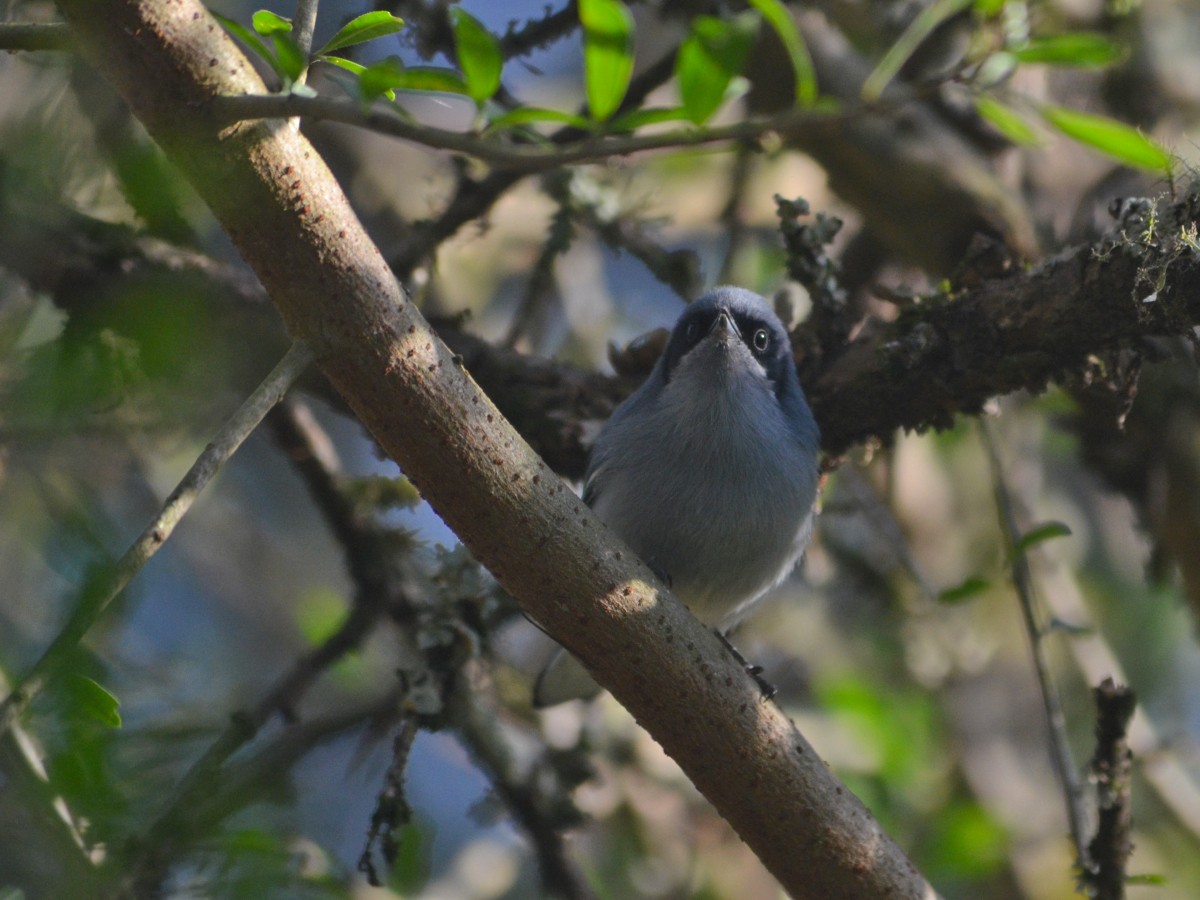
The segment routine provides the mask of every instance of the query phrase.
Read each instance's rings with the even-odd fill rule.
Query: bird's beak
[[[719,313],[712,326],[710,327],[709,336],[741,337],[737,326],[728,310],[722,309]]]

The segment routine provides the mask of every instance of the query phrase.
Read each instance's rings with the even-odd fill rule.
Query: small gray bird
[[[787,332],[767,302],[755,293],[734,287],[719,287],[689,305],[676,324],[667,346],[645,383],[617,408],[595,442],[584,482],[583,499],[670,587],[699,619],[723,632],[745,618],[756,601],[791,572],[810,538],[818,479],[819,432],[798,380]],[[561,649],[538,677],[533,700],[539,708],[595,695],[600,689],[576,659]]]

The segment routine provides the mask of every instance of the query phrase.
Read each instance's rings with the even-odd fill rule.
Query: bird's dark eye
[[[693,343],[698,335],[699,330],[699,326],[697,322],[693,321],[686,326],[685,333],[685,337],[688,343]]]
[[[761,353],[765,351],[769,346],[770,336],[768,330],[759,328],[753,335],[753,347],[756,352]]]

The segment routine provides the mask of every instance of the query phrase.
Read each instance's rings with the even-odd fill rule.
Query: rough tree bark
[[[264,86],[240,52],[197,0],[59,0],[86,58],[115,85],[144,125],[205,199],[269,292],[293,335],[310,343],[326,376],[460,538],[536,619],[584,659],[593,673],[657,739],[793,896],[814,898],[927,897],[934,892],[860,803],[841,786],[803,738],[722,647],[601,524],[519,437],[405,297],[377,249],[371,244],[319,156],[290,123],[276,120],[218,128],[205,117],[205,102],[220,93],[263,92]]]

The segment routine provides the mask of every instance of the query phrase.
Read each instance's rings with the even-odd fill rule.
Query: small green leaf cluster
[[[356,76],[350,87],[361,102],[396,101],[396,91],[455,93],[471,100],[478,110],[477,127],[490,133],[537,124],[568,125],[586,133],[628,133],[647,125],[673,121],[703,128],[723,107],[749,89],[743,73],[751,50],[765,25],[784,47],[795,86],[794,102],[797,109],[832,104],[820,96],[811,58],[794,18],[780,0],[750,0],[748,10],[734,17],[694,16],[673,64],[679,105],[626,108],[635,60],[635,22],[624,0],[579,0],[577,7],[582,39],[585,110],[581,113],[531,106],[494,103],[501,87],[505,56],[499,40],[477,19],[456,5],[448,11],[457,67],[407,66],[394,56],[366,66],[337,52],[402,30],[405,22],[390,13],[376,10],[353,19],[308,59],[293,39],[291,21],[264,9],[253,14],[251,29],[223,17],[221,22],[278,74],[286,91],[312,94],[302,79],[310,60],[337,67]],[[1131,166],[1171,174],[1172,154],[1137,129],[1110,118],[1016,96],[1004,86],[1018,67],[1038,64],[1092,69],[1120,60],[1123,50],[1106,36],[1087,32],[1034,35],[1029,24],[1029,10],[1023,0],[937,0],[918,14],[880,60],[862,87],[863,101],[878,103],[906,64],[936,29],[965,16],[971,23],[971,44],[951,76],[969,85],[978,114],[1009,139],[1019,144],[1038,145],[1047,128]]]
[[[952,17],[969,12],[974,18],[972,40],[960,73],[975,89],[974,103],[977,113],[1007,138],[1018,144],[1035,145],[1042,143],[1042,125],[1128,165],[1169,175],[1173,165],[1172,154],[1135,128],[1111,118],[1013,96],[1002,100],[1003,85],[1020,65],[1045,65],[1076,68],[1095,68],[1109,65],[1123,58],[1122,48],[1105,35],[1088,32],[1033,35],[1028,22],[1029,9],[1024,0],[939,0],[923,10],[888,51],[863,86],[863,98],[875,102],[921,44]]]

